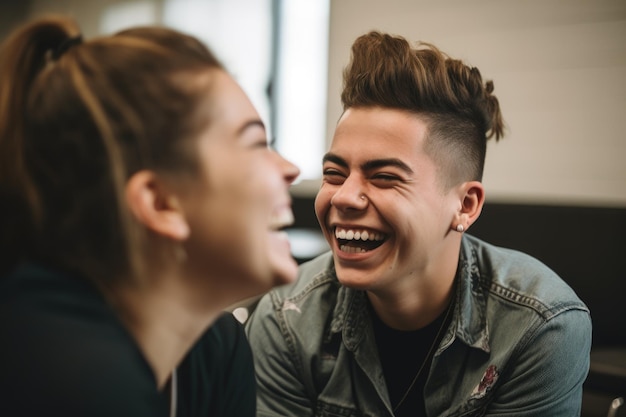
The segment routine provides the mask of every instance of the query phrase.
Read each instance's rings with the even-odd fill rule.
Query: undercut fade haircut
[[[478,69],[465,64],[460,60],[451,58],[432,44],[421,42],[414,47],[403,37],[373,31],[358,37],[352,46],[350,62],[344,71],[344,84],[341,98],[344,111],[352,107],[381,107],[408,111],[425,121],[428,127],[424,150],[439,164],[439,176],[445,189],[465,181],[482,180],[487,140],[494,137],[496,141],[504,136],[504,124],[498,100],[493,94],[494,86],[492,81],[484,82]]]

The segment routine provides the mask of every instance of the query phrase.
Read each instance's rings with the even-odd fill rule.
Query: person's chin
[[[297,277],[298,269],[298,265],[294,258],[290,254],[280,256],[281,259],[273,259],[274,281],[273,285],[278,286],[288,284],[294,281]]]
[[[371,275],[365,274],[361,272],[349,271],[339,271],[338,269],[337,274],[338,280],[342,285],[353,289],[360,290],[368,290],[372,288],[373,284]]]
[[[298,265],[291,253],[291,248],[290,243],[285,232],[276,231],[278,232],[271,232],[267,248],[269,251],[268,255],[271,269],[272,268],[274,279],[273,285],[283,285],[294,281],[296,278],[298,270]]]

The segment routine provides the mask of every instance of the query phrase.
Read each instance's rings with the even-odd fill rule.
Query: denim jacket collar
[[[436,353],[437,356],[450,345],[457,338],[469,346],[490,353],[489,331],[485,315],[488,285],[480,273],[477,255],[464,237],[462,243],[457,274],[456,301],[451,325],[446,332]],[[367,331],[369,325],[366,296],[364,291],[351,289],[342,286],[338,292],[336,305],[332,316],[329,337],[342,331],[343,341],[349,350],[354,351],[358,348],[363,339],[371,330]],[[327,278],[337,279],[331,257],[330,263],[320,278]]]

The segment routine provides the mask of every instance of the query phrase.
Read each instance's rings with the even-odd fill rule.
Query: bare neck
[[[438,262],[414,275],[409,279],[398,279],[398,285],[380,289],[370,290],[367,294],[374,310],[381,320],[387,325],[398,330],[416,330],[424,327],[432,322],[444,312],[452,300],[460,246],[451,249],[443,258],[444,262]]]
[[[153,371],[159,391],[165,386],[173,371],[198,339],[222,312],[225,306],[205,299],[201,310],[197,308],[198,303],[194,303],[192,294],[181,285],[185,280],[174,275],[160,274],[144,287],[126,286],[116,288],[112,294],[113,302],[123,323],[132,335]]]

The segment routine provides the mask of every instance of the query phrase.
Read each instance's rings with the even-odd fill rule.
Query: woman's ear
[[[484,188],[481,182],[477,181],[470,181],[462,184],[459,189],[460,203],[460,209],[455,218],[455,224],[453,224],[453,229],[461,232],[466,230],[477,220],[481,213],[484,203],[485,197]]]
[[[127,182],[125,189],[125,195],[128,206],[136,219],[150,230],[158,234],[177,241],[183,241],[189,236],[190,230],[176,195],[170,192],[161,179],[153,171],[143,170],[134,174]]]

